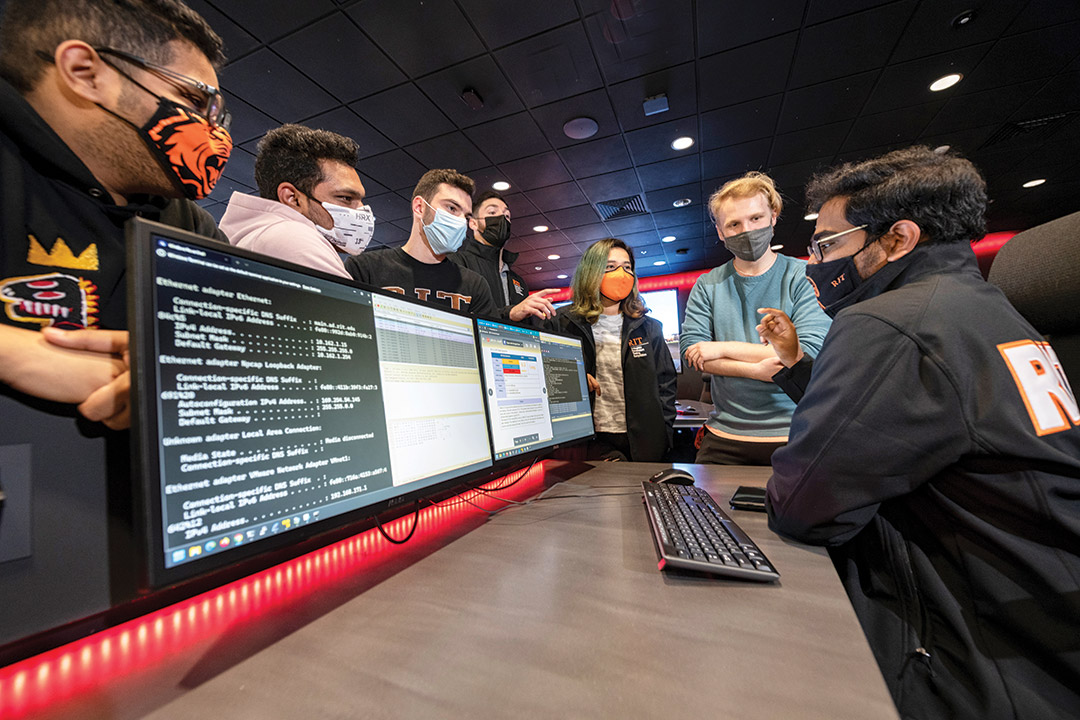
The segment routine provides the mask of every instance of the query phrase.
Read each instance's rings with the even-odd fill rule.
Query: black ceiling
[[[481,189],[506,179],[515,235],[509,246],[522,254],[517,266],[533,288],[562,284],[591,240],[618,235],[635,247],[642,276],[710,267],[731,257],[717,241],[704,202],[724,180],[754,168],[772,173],[789,205],[776,229],[785,252],[803,255],[812,224],[803,219],[803,185],[813,170],[916,142],[958,149],[977,163],[988,179],[991,195],[990,230],[1020,230],[1080,209],[1080,1],[1071,0],[772,0],[765,2],[693,0],[190,0],[225,39],[230,61],[220,76],[235,115],[233,130],[238,147],[207,207],[219,217],[232,190],[253,192],[253,154],[260,135],[280,123],[297,122],[346,134],[361,143],[360,169],[377,219],[376,243],[397,246],[408,236],[410,190],[427,167],[453,167],[472,176]],[[649,214],[601,223],[597,202],[642,194]],[[600,128],[589,140],[572,140],[563,133],[564,122],[580,115],[594,119]],[[670,110],[646,118],[641,101],[664,92]],[[963,73],[963,81],[945,92],[930,92],[929,83],[948,73]],[[470,109],[459,96],[471,87],[484,99],[481,110]],[[670,141],[685,134],[697,141],[688,151],[671,150]],[[953,20],[969,9],[975,13],[966,25]],[[1023,189],[1024,181],[1046,178],[1040,187]]]

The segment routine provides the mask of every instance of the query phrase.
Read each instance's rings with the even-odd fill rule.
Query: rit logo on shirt
[[[449,300],[451,307],[455,310],[462,310],[471,303],[471,295],[467,295],[439,290],[435,292],[435,297],[440,300]],[[426,288],[415,288],[415,293],[418,300],[425,301],[429,301],[431,294],[431,290]],[[405,289],[399,286],[385,286],[382,288],[405,296]]]
[[[1039,436],[1066,430],[1075,425],[1080,425],[1080,409],[1055,352],[1047,342],[1025,340],[997,345],[1016,383],[1036,431]]]

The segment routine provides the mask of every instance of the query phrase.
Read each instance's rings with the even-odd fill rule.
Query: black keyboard
[[[779,579],[779,574],[753,541],[717,504],[707,492],[694,486],[642,482],[647,515],[660,558],[658,565],[661,570],[673,567],[757,581],[773,581]]]

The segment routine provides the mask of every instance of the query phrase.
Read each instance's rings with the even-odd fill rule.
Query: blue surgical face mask
[[[435,208],[425,200],[421,198],[436,214],[430,224],[423,224],[424,232],[433,253],[437,255],[443,255],[458,251],[466,236],[468,228],[468,222],[465,218],[455,216],[441,209]]]

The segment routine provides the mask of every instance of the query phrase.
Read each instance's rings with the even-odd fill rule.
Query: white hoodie
[[[233,192],[219,226],[232,245],[342,277],[350,277],[336,249],[319,231],[314,223],[294,209],[280,202]]]

